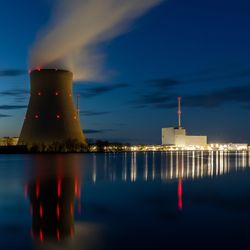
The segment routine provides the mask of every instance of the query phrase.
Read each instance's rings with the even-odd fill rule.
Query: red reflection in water
[[[40,189],[40,185],[38,181],[37,180],[36,187],[36,197],[38,198],[39,197]]]
[[[39,215],[40,213],[40,218],[44,217],[43,216],[43,209],[42,204],[40,204]]]
[[[179,179],[178,184],[178,209],[181,210],[183,209],[182,195],[183,195],[182,183],[182,179]]]
[[[56,209],[57,219],[61,218],[60,217],[60,208],[58,203]]]
[[[56,157],[56,165],[49,159],[45,162],[44,160],[36,161],[39,167],[32,169],[34,177],[26,184],[25,182],[24,193],[29,196],[30,202],[30,210],[32,218],[32,229],[30,233],[32,238],[41,242],[49,241],[53,240],[57,241],[65,239],[74,235],[74,202],[80,195],[81,186],[79,178],[78,168],[70,166],[62,161],[60,157]],[[80,203],[77,209],[81,210]]]
[[[75,196],[77,196],[78,189],[78,185],[77,180],[75,180],[75,184],[74,188],[75,192]]]
[[[57,239],[59,242],[60,238],[60,232],[58,228],[57,230]]]
[[[42,230],[40,228],[39,236],[41,243],[43,240],[44,239]]]
[[[60,199],[61,193],[61,184],[62,180],[60,179],[58,179],[58,183],[57,190],[58,196]]]

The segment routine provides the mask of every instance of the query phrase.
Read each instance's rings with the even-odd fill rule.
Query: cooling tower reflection
[[[75,231],[74,224],[74,213],[75,201],[78,200],[78,209],[80,209],[80,185],[78,165],[74,156],[65,156],[59,155],[51,157],[42,155],[44,156],[35,156],[32,161],[30,167],[29,179],[27,187],[27,194],[30,200],[30,210],[32,217],[32,225],[31,234],[34,239],[42,242],[48,240],[52,241],[54,240],[59,241],[73,236]]]

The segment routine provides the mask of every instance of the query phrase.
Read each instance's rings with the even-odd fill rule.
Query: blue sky
[[[190,134],[201,134],[208,135],[210,142],[220,141],[235,142],[250,142],[250,136],[248,130],[250,123],[250,45],[250,2],[246,0],[233,1],[229,0],[189,0],[169,0],[158,6],[136,21],[129,31],[115,39],[102,45],[100,49],[105,55],[104,65],[108,78],[104,74],[103,81],[95,82],[82,82],[74,84],[74,93],[80,93],[81,123],[88,138],[92,138],[135,143],[160,143],[162,127],[176,126],[176,96],[182,96],[183,112],[183,125]],[[47,24],[51,16],[52,5],[50,1],[15,0],[2,2],[0,10],[0,28],[1,32],[0,53],[0,136],[19,136],[28,101],[29,79],[27,72],[29,51],[37,36],[39,30]]]

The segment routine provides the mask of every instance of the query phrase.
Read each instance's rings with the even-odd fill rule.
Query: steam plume
[[[74,72],[75,80],[97,80],[101,74],[101,62],[102,57],[98,50],[98,46],[103,42],[110,40],[126,31],[132,21],[133,21],[141,15],[164,0],[55,0],[55,9],[53,17],[48,26],[40,32],[34,45],[30,52],[30,67],[34,68],[38,66],[43,68],[48,67],[68,69]]]

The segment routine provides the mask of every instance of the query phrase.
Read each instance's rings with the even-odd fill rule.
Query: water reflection
[[[154,153],[136,153],[136,152],[120,154],[105,154],[104,160],[103,160],[108,167],[104,168],[106,180],[132,182],[141,181],[148,181],[159,180],[164,181],[184,179],[194,179],[208,177],[212,178],[218,176],[226,174],[230,172],[244,169],[249,166],[250,160],[250,155],[245,152],[235,152],[211,151],[207,152],[201,151],[176,151],[178,152]],[[99,179],[103,179],[103,171],[99,170],[99,173],[96,166],[96,156],[94,156],[93,163],[92,181],[96,183]],[[123,159],[117,165],[117,160],[120,156]],[[156,160],[158,164],[157,169],[155,164]]]
[[[26,184],[26,189],[30,202],[30,210],[32,218],[32,225],[31,234],[33,238],[42,242],[48,240],[55,240],[59,241],[73,236],[75,231],[74,222],[74,204],[76,199],[78,202],[78,208],[80,213],[80,190],[79,169],[73,157],[67,157],[60,155],[54,157],[36,156],[31,163],[29,171],[29,178],[27,186]]]
[[[187,198],[187,185],[184,181],[205,178],[212,178],[235,171],[243,170],[250,166],[250,154],[245,152],[237,152],[233,153],[216,151],[205,152],[189,151],[178,151],[180,152],[142,153],[115,153],[80,155],[40,155],[34,157],[30,163],[25,189],[25,193],[30,203],[32,222],[32,228],[31,233],[36,243],[44,249],[48,249],[44,243],[49,241],[57,244],[63,242],[65,249],[88,249],[94,249],[93,244],[100,244],[100,232],[103,233],[101,223],[108,225],[112,222],[119,228],[114,221],[121,221],[131,217],[133,222],[136,223],[136,217],[132,217],[138,209],[143,207],[136,216],[148,212],[145,208],[145,203],[139,204],[143,192],[140,190],[137,196],[135,188],[131,193],[131,189],[126,190],[125,186],[145,187],[145,196],[150,195],[144,200],[151,200],[148,216],[142,219],[143,221],[147,219],[153,223],[152,211],[157,207],[155,215],[161,214],[163,209],[172,220],[177,215],[170,209],[181,211],[190,205]],[[86,205],[84,205],[85,213],[81,215],[81,187],[85,192]],[[77,242],[80,247],[76,248],[70,247],[66,248],[65,239],[71,239],[67,242]],[[160,191],[154,194],[155,183],[160,185]],[[122,200],[126,200],[131,199],[128,203],[135,205],[120,204]],[[111,239],[116,230],[111,227]],[[78,223],[73,219],[78,214]],[[174,184],[174,189],[167,189]],[[166,184],[162,186],[162,182],[171,182]],[[132,198],[136,194],[134,204]],[[120,199],[123,195],[127,199]],[[128,224],[128,233],[131,228]],[[122,228],[121,235],[125,232]]]

